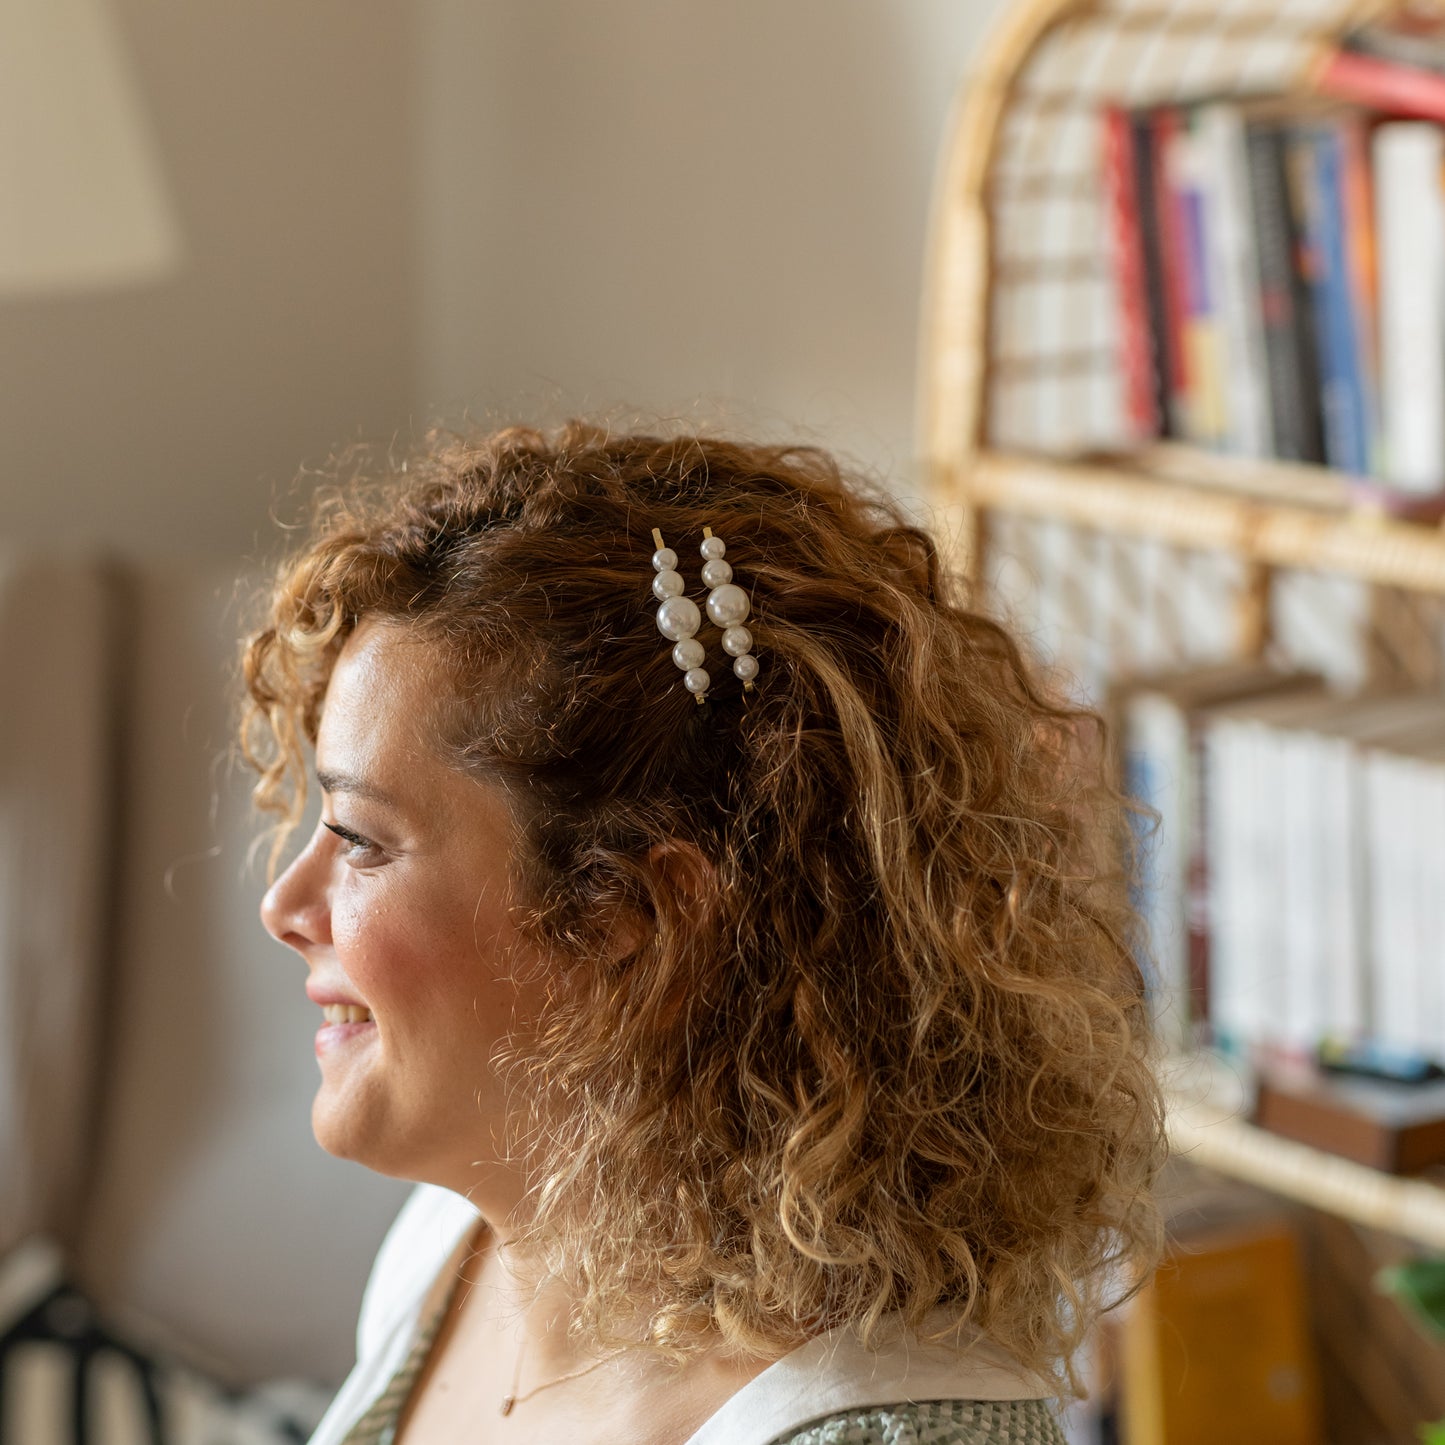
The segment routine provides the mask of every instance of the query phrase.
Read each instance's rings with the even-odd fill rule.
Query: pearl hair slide
[[[672,660],[684,673],[684,685],[701,705],[712,679],[703,665],[705,650],[695,636],[702,622],[701,609],[683,594],[684,582],[677,570],[677,553],[665,545],[659,528],[651,529],[656,548],[651,561],[656,573],[651,588],[661,604],[656,615],[658,630],[673,643]],[[705,562],[701,571],[702,582],[711,589],[705,603],[709,619],[723,629],[722,646],[733,659],[733,672],[750,692],[760,667],[751,652],[752,635],[742,624],[750,612],[749,596],[732,581],[732,568],[724,559],[725,543],[706,526],[700,550]]]

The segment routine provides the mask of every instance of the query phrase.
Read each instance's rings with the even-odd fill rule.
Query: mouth
[[[333,1004],[323,1006],[323,1024],[315,1036],[315,1052],[319,1058],[325,1053],[354,1043],[373,1033],[375,1029],[375,1022],[369,1010],[355,1005]]]
[[[322,1012],[327,1024],[346,1024],[372,1021],[372,1016],[369,1010],[361,1006],[344,1004],[329,1004],[322,1007]]]

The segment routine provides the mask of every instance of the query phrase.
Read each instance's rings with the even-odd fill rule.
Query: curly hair
[[[299,819],[329,671],[361,619],[394,619],[435,645],[455,692],[436,724],[438,746],[457,769],[505,784],[526,837],[513,873],[523,927],[557,969],[536,1036],[505,1059],[536,1104],[522,1135],[531,1210],[513,1244],[573,1287],[574,1333],[606,1346],[645,1300],[644,1340],[674,1362],[720,1337],[730,1350],[779,1351],[845,1323],[869,1346],[891,1311],[920,1332],[934,1308],[982,1332],[1068,1394],[1081,1391],[1071,1358],[1093,1321],[1153,1267],[1161,1236],[1151,1187],[1165,1155],[1163,1116],[1124,865],[1127,807],[1107,779],[1098,717],[1050,694],[1006,629],[970,606],[930,539],[883,490],[845,475],[823,450],[698,437],[614,433],[575,421],[551,436],[518,427],[471,439],[435,432],[403,468],[324,489],[306,547],[282,567],[264,627],[246,644],[243,746],[281,841]],[[705,706],[696,706],[654,624],[651,528],[682,549],[711,525],[751,598],[759,682],[751,692],[718,668]],[[650,861],[657,846],[680,843],[705,862],[696,889],[678,890]],[[619,908],[647,921],[641,942],[619,959],[603,945]]]

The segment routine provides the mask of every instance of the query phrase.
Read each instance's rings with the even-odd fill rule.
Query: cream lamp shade
[[[105,0],[0,0],[0,298],[116,287],[161,279],[177,267],[181,253],[180,239],[159,164],[115,23]]]

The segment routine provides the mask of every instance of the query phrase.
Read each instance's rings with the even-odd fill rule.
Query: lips
[[[371,1012],[364,1006],[338,995],[308,989],[308,995],[322,1007],[324,1021],[315,1038],[315,1051],[318,1057],[337,1049],[346,1047],[373,1034],[376,1026]]]

